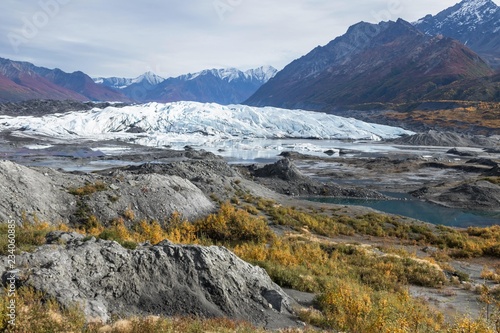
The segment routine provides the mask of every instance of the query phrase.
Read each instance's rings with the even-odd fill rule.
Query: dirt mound
[[[114,170],[114,175],[126,174],[141,175],[156,174],[161,175],[176,176],[186,180],[197,186],[207,196],[214,194],[222,200],[229,200],[235,187],[235,180],[241,180],[240,174],[222,159],[211,154],[207,156],[201,156],[195,155],[192,159],[165,164],[149,163],[137,166],[131,166]],[[193,150],[193,154],[196,154]]]
[[[256,177],[267,178],[278,178],[287,181],[302,181],[306,179],[306,178],[288,158],[285,158],[280,160],[273,164],[266,165],[261,168],[255,168],[252,174]]]
[[[473,210],[484,209],[490,209],[492,208],[496,210],[500,209],[500,186],[494,184],[486,181],[479,181],[473,184],[463,184],[452,188],[439,195],[437,198],[438,202],[443,202],[454,207],[465,208]]]
[[[61,172],[47,168],[29,168],[7,161],[0,161],[0,183],[2,190],[0,194],[0,221],[5,221],[11,217],[20,223],[25,216],[31,219],[37,219],[51,223],[65,222],[81,223],[93,214],[102,221],[107,222],[119,216],[127,210],[133,211],[136,220],[145,219],[159,219],[166,218],[175,211],[190,219],[212,212],[214,208],[213,203],[190,181],[173,175],[117,173],[99,175],[95,174],[82,174]]]
[[[8,161],[0,161],[0,206],[0,221],[5,221],[10,217],[20,222],[24,215],[32,217],[35,216],[45,221],[67,221],[75,205],[75,198],[63,188],[65,182],[62,178],[57,176],[58,173],[48,169],[43,171],[30,168]],[[70,182],[71,186],[76,182]]]
[[[467,182],[452,186],[446,186],[424,187],[418,190],[411,192],[413,196],[431,201],[445,206],[450,207],[468,210],[495,211],[500,211],[500,186],[485,180],[478,180],[474,182]]]
[[[127,250],[115,242],[91,239],[86,241],[79,235],[59,232],[48,237],[52,243],[41,247],[33,253],[23,253],[17,257],[17,266],[21,267],[17,275],[19,284],[32,287],[53,297],[64,306],[81,303],[88,319],[97,318],[106,321],[113,315],[123,316],[144,315],[223,317],[247,321],[260,326],[275,327],[298,326],[292,316],[291,299],[274,283],[263,269],[246,263],[225,248],[213,246],[208,247],[177,245],[164,241],[154,246],[145,245],[133,250]],[[6,258],[1,258],[0,266],[4,281],[8,270]]]

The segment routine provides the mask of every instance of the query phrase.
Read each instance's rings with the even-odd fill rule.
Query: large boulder
[[[223,247],[210,247],[178,245],[165,241],[154,246],[148,245],[141,246],[134,250],[127,250],[115,242],[95,239],[86,240],[71,234],[55,233],[50,235],[50,244],[39,247],[34,253],[23,253],[17,257],[17,266],[21,268],[17,273],[19,285],[30,286],[53,297],[61,304],[67,306],[78,304],[82,306],[88,320],[109,320],[112,315],[126,316],[143,315],[222,317],[248,321],[256,325],[272,328],[297,325],[292,315],[291,301],[281,288],[274,283],[263,269],[248,264]],[[0,270],[5,277],[8,271],[6,257],[0,260]]]

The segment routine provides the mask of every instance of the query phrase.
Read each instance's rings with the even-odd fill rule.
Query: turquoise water
[[[500,212],[494,213],[489,213],[466,211],[444,207],[423,201],[412,199],[408,196],[404,195],[397,196],[408,200],[377,200],[355,199],[331,198],[307,198],[307,200],[319,202],[343,205],[355,205],[369,207],[384,212],[408,217],[435,224],[458,227],[481,226],[488,226],[500,224]],[[395,197],[396,195],[388,195]]]

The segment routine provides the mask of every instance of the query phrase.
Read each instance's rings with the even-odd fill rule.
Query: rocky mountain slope
[[[308,54],[288,65],[244,103],[251,105],[269,105],[290,108],[300,108],[318,110],[330,110],[334,107],[372,102],[406,102],[424,99],[435,90],[459,80],[479,78],[493,74],[493,70],[476,54],[458,41],[447,37],[433,37],[425,34],[400,18],[396,23],[392,21],[372,24],[362,22],[350,27],[346,34],[335,39],[325,46],[316,48]]]
[[[492,66],[496,68],[500,68],[500,7],[490,0],[465,0],[433,16],[428,15],[414,23],[417,28],[432,36],[440,34],[459,40],[476,52]]]
[[[115,90],[97,84],[87,75],[82,72],[67,73],[57,69],[50,69],[39,67],[27,62],[21,62],[0,58],[0,102],[19,101],[34,99],[48,99],[63,100],[68,99],[80,101],[124,101],[129,102],[131,100]]]

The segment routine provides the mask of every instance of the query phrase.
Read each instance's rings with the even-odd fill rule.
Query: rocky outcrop
[[[272,164],[261,167],[257,165],[252,165],[242,168],[244,174],[246,171],[246,176],[251,178],[257,183],[263,185],[272,190],[278,193],[295,196],[302,196],[315,195],[339,197],[354,198],[373,198],[382,199],[386,197],[378,192],[368,189],[354,187],[340,186],[331,182],[325,183],[319,181],[305,175],[300,171],[290,159],[284,158]]]
[[[64,306],[81,304],[88,320],[108,320],[113,315],[127,316],[144,315],[223,317],[248,321],[256,325],[269,327],[278,326],[297,326],[292,317],[291,300],[269,277],[263,269],[246,263],[225,248],[213,246],[209,247],[178,245],[165,241],[153,246],[146,244],[134,250],[127,250],[115,242],[94,239],[86,240],[81,235],[57,232],[49,234],[47,238],[52,244],[42,246],[33,253],[23,253],[17,257],[17,265],[20,269],[17,274],[19,285],[30,286],[53,297]],[[7,259],[2,257],[0,265],[5,280],[7,272]]]
[[[255,168],[253,174],[255,177],[268,178],[278,178],[287,181],[304,181],[306,178],[291,161],[290,159],[285,158],[275,162],[277,163],[267,165],[261,168]]]

